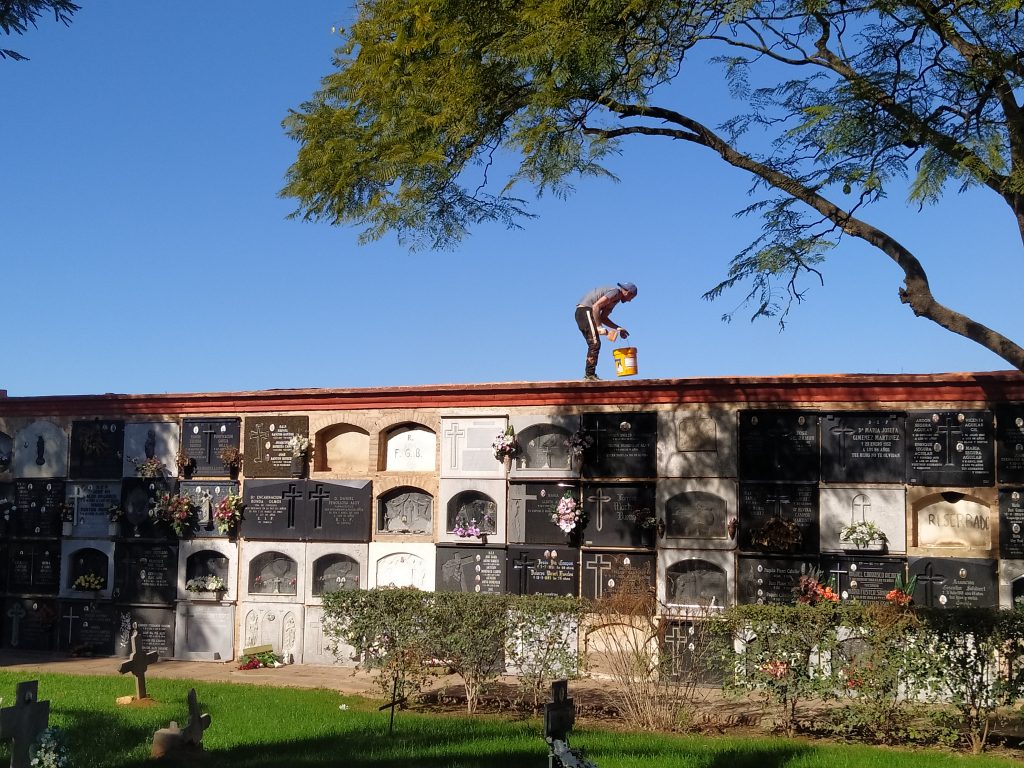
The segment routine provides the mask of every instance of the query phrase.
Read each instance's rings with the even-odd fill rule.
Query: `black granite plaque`
[[[821,479],[826,482],[904,482],[906,464],[905,449],[906,415],[890,413],[829,413],[820,417],[821,457]]]
[[[182,480],[179,484],[179,494],[188,497],[196,510],[198,523],[192,535],[199,538],[208,537],[227,537],[229,533],[219,533],[214,518],[214,513],[218,504],[230,494],[239,495],[239,484],[228,480],[210,480],[200,481]]]
[[[817,561],[812,559],[757,558],[741,556],[738,563],[737,599],[739,604],[794,604],[796,599],[796,591],[801,576],[805,575],[817,566]]]
[[[914,603],[920,606],[936,608],[975,607],[998,607],[998,592],[995,560],[982,559],[909,558],[909,577],[918,579],[913,595]]]
[[[276,477],[289,477],[291,472],[292,448],[290,442],[293,437],[298,436],[307,437],[309,430],[309,421],[307,416],[259,416],[245,418],[243,431],[245,436],[245,472],[247,477],[271,478]]]
[[[59,624],[59,649],[67,651],[73,656],[110,656],[114,654],[118,618],[116,609],[111,604],[92,601],[66,601],[61,604],[61,620]]]
[[[612,596],[626,584],[632,589],[654,588],[657,569],[655,555],[637,552],[585,551],[582,554],[581,579],[583,598],[598,599]]]
[[[816,554],[819,550],[819,498],[817,485],[792,483],[778,484],[741,482],[738,507],[740,547],[744,550],[783,554]]]
[[[583,543],[588,546],[615,547],[635,547],[650,548],[654,546],[655,530],[655,483],[640,483],[636,484],[588,484],[583,486],[583,505],[586,523],[583,533]]]
[[[173,604],[177,595],[177,571],[178,557],[177,546],[168,544],[125,543],[119,544],[115,554],[115,599],[121,602],[156,604]]]
[[[1000,543],[1000,558],[1024,560],[1024,488],[1017,488],[1003,488],[999,490],[999,521]]]
[[[671,679],[713,686],[721,686],[725,677],[726,665],[719,654],[715,652],[716,647],[713,636],[700,621],[672,621],[663,626],[661,634],[661,646],[668,664],[668,673]]]
[[[993,418],[991,410],[978,411],[929,411],[909,413],[907,425],[907,479],[910,484],[918,485],[991,486],[994,481],[994,467]]]
[[[15,482],[15,498],[16,508],[12,530],[13,536],[54,538],[59,537],[62,531],[62,518],[65,500],[65,484],[64,480],[40,479],[22,479]]]
[[[684,538],[725,539],[728,535],[728,519],[729,515],[728,502],[719,495],[707,491],[685,490],[672,496],[665,503],[664,517],[666,528],[665,534],[667,538]]]
[[[1003,483],[1024,484],[1024,404],[1007,404],[996,408],[996,445],[998,482]]]
[[[241,530],[246,539],[300,540],[307,537],[312,517],[309,513],[311,505],[307,495],[307,480],[280,481],[274,480],[246,480],[243,491],[244,508]]]
[[[744,410],[739,412],[738,443],[738,472],[741,480],[789,481],[818,481],[819,474],[818,414],[808,411],[782,410]]]
[[[119,606],[119,624],[123,625],[127,619],[138,631],[138,646],[145,653],[156,652],[161,659],[174,657],[175,609],[165,608],[130,606]],[[120,635],[115,646],[115,656],[129,656],[131,651],[129,634],[129,643],[122,643]]]
[[[194,475],[199,476],[226,477],[231,475],[219,456],[220,451],[226,448],[239,449],[241,427],[239,419],[204,420],[200,419],[183,419],[180,449],[195,461]]]
[[[506,553],[504,549],[470,546],[437,546],[436,551],[436,590],[444,592],[475,592],[485,594],[500,594],[505,591],[506,577]]]
[[[32,651],[53,651],[57,644],[59,615],[58,604],[55,599],[9,598],[4,603],[2,643],[5,648]]]
[[[20,541],[12,543],[9,552],[8,591],[15,593],[38,594],[53,594],[59,591],[60,577],[60,546],[58,542],[42,542]]]
[[[569,535],[559,527],[552,519],[560,500],[566,492],[571,492],[575,499],[579,501],[579,490],[566,484],[552,482],[548,483],[536,483],[510,484],[510,497],[520,498],[524,500],[524,510],[525,542],[533,544],[565,544]]]
[[[579,569],[580,549],[571,547],[557,547],[509,548],[506,568],[508,591],[517,594],[541,594],[555,596],[578,595],[579,587]]]
[[[639,413],[587,413],[582,416],[583,431],[593,440],[593,444],[584,451],[582,473],[584,477],[601,478],[656,478],[657,438],[657,417],[655,413],[643,412]]]
[[[69,510],[72,521],[72,536],[79,538],[107,538],[110,532],[111,507],[121,507],[121,483],[112,481],[69,483],[67,489]]]
[[[330,541],[369,542],[370,537],[372,485],[369,480],[348,480],[318,481],[308,480],[305,485],[306,506],[305,513],[310,516],[306,538],[311,540]]]
[[[14,483],[0,483],[0,539],[8,537],[13,531],[14,520],[17,513],[16,492]]]
[[[906,559],[837,557],[823,560],[822,572],[824,577],[834,579],[836,592],[842,600],[856,600],[863,603],[884,603],[886,595],[895,587],[896,577],[905,575]]]
[[[172,529],[167,523],[154,521],[150,513],[158,497],[164,493],[175,493],[176,480],[169,478],[125,478],[122,482],[121,506],[122,510],[121,525],[121,535],[128,538],[143,538],[164,539],[172,536]]]
[[[118,479],[122,476],[124,440],[124,422],[119,420],[93,420],[89,421],[74,421],[71,430],[69,476],[74,479]]]

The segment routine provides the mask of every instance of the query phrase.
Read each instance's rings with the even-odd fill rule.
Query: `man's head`
[[[635,284],[630,282],[616,284],[622,293],[622,301],[628,302],[637,296],[637,288]]]

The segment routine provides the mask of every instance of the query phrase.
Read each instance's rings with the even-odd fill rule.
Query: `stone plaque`
[[[15,480],[15,510],[12,531],[13,536],[54,538],[61,536],[66,487],[64,480],[43,479]]]
[[[436,464],[436,449],[437,439],[435,433],[421,426],[404,425],[387,433],[385,461],[385,471],[394,472],[434,472]]]
[[[13,462],[11,469],[12,476],[16,478],[45,478],[66,477],[68,473],[68,439],[66,433],[54,423],[47,421],[36,421],[19,431],[15,437]]]
[[[437,546],[437,552],[435,589],[439,591],[472,592],[487,594],[504,594],[506,581],[506,553],[504,549],[479,547]]]
[[[61,620],[59,624],[59,649],[69,652],[73,656],[109,656],[114,655],[118,616],[117,611],[111,604],[92,601],[66,601],[61,604]]]
[[[174,657],[175,615],[174,608],[127,606],[119,608],[119,628],[128,621],[130,626],[137,626],[139,649],[145,653],[156,652],[161,659]],[[130,637],[127,643],[123,642],[123,633],[119,631],[115,648],[115,656],[129,656],[131,652]]]
[[[845,482],[904,483],[906,467],[905,447],[906,419],[905,414],[879,413],[827,413],[820,418],[821,454],[821,480],[828,482]]]
[[[233,658],[233,649],[235,614],[235,605],[228,606],[183,602],[178,604],[175,625],[175,658],[187,660],[202,660],[223,661]]]
[[[835,578],[835,589],[842,600],[857,600],[863,603],[886,603],[885,597],[895,586],[896,577],[905,575],[906,559],[893,559],[858,557],[825,558],[822,569],[824,578]]]
[[[117,482],[72,482],[67,484],[67,503],[70,507],[72,528],[71,536],[78,538],[106,538],[110,531],[111,509],[121,505],[121,484]]]
[[[671,605],[696,606],[703,609],[723,608],[729,604],[728,574],[722,566],[695,556],[668,565],[665,572],[666,584],[666,601]]]
[[[195,461],[194,474],[198,476],[228,477],[230,472],[219,457],[220,450],[227,448],[240,448],[240,419],[203,420],[199,419],[184,419],[182,424],[181,443],[181,450]]]
[[[999,490],[999,506],[1000,558],[1024,560],[1024,488],[1004,488]]]
[[[912,412],[908,414],[907,439],[907,478],[909,484],[924,485],[990,486],[994,484],[994,465],[993,416],[991,410],[977,411],[934,411]]]
[[[246,480],[243,496],[245,506],[240,528],[246,539],[300,540],[309,534],[307,528],[312,519],[308,513],[310,505],[307,499],[307,486],[305,480],[278,481],[274,480]]]
[[[385,533],[431,534],[433,530],[433,496],[419,489],[404,487],[378,498],[378,532]]]
[[[740,547],[745,550],[775,553],[795,553],[810,554],[819,552],[819,502],[817,485],[792,483],[780,484],[741,482],[738,505]]]
[[[565,595],[579,595],[579,571],[580,549],[561,545],[561,547],[531,548],[510,547],[508,551],[507,574],[507,588],[509,592],[517,594],[542,594],[554,596]]]
[[[1004,404],[996,409],[996,441],[998,482],[1003,483],[1024,484],[1024,404]]]
[[[442,477],[504,477],[505,473],[502,462],[495,458],[493,444],[497,437],[505,431],[508,421],[503,417],[442,417],[441,427]]]
[[[777,558],[761,558],[740,556],[738,566],[738,603],[743,604],[794,604],[800,577],[810,572],[817,564],[816,560],[800,560]]]
[[[229,558],[224,553],[213,550],[200,550],[186,557],[185,570],[185,582],[198,578],[212,576],[218,577],[227,585],[230,579],[229,575],[230,565]]]
[[[886,537],[886,542],[871,544],[866,548],[880,553],[885,552],[900,553],[906,551],[906,494],[904,488],[834,487],[821,488],[819,492],[821,529],[820,537],[822,551],[857,550],[856,543],[841,540],[842,530],[857,523],[874,523]],[[865,556],[864,550],[857,555]]]
[[[511,483],[509,489],[510,500],[522,500],[522,505],[525,543],[540,544],[564,544],[567,540],[567,535],[551,519],[564,492],[571,491],[575,499],[579,500],[579,491],[567,484],[549,482],[551,483]]]
[[[118,545],[115,555],[115,599],[122,603],[173,604],[177,593],[177,578],[178,558],[176,545],[154,543],[150,544],[126,542]]]
[[[636,484],[586,484],[583,488],[583,505],[586,523],[583,533],[583,543],[588,546],[613,547],[632,547],[653,548],[655,536],[655,483],[640,483]]]
[[[939,548],[989,550],[993,548],[992,523],[995,516],[983,499],[958,492],[946,491],[923,497],[914,504],[914,521],[916,525],[916,546],[920,548]]]
[[[306,484],[305,492],[307,503],[306,514],[311,517],[307,538],[312,540],[333,541],[368,542],[370,535],[372,485],[369,480],[346,480],[318,481],[308,480]]]
[[[125,478],[121,484],[121,506],[123,514],[121,520],[121,532],[123,536],[131,538],[167,538],[172,535],[172,529],[168,524],[156,521],[151,517],[150,513],[159,495],[163,493],[174,493],[176,481],[172,478]]]
[[[12,543],[9,550],[8,591],[15,593],[40,594],[54,594],[58,592],[60,583],[60,545],[58,541],[40,542],[21,541]]]
[[[614,595],[626,582],[636,588],[642,583],[653,589],[656,578],[656,564],[655,555],[635,552],[584,551],[582,555],[581,580],[583,597],[595,600]]]
[[[196,509],[198,524],[192,535],[196,537],[222,537],[230,534],[220,534],[214,520],[214,513],[219,502],[231,494],[238,495],[239,491],[239,483],[228,480],[214,480],[198,481],[182,480],[179,484],[179,494],[189,498]]]
[[[138,467],[149,461],[156,461],[164,466],[163,475],[172,477],[177,474],[176,460],[179,447],[180,428],[176,422],[129,422],[124,425],[124,454],[122,472],[125,477],[139,476]]]
[[[671,496],[665,501],[664,518],[666,527],[665,534],[668,538],[724,539],[728,538],[729,501],[718,494],[710,491],[690,489],[682,491]]]
[[[293,437],[308,437],[309,429],[309,419],[305,416],[260,416],[244,418],[245,452],[245,473],[247,477],[289,477],[291,473],[292,448],[290,442]]]
[[[122,475],[124,452],[124,422],[119,420],[90,420],[73,422],[71,434],[69,476],[74,479],[119,479]]]
[[[271,645],[275,653],[285,656],[291,653],[297,659],[301,659],[304,622],[304,608],[301,604],[276,603],[246,603],[241,606],[240,639],[240,647],[244,648],[256,645]]]
[[[909,558],[909,576],[917,579],[914,601],[916,605],[935,608],[976,607],[998,607],[998,592],[995,560],[982,559]]]
[[[382,552],[378,549],[379,556],[371,549],[370,560],[373,571],[373,587],[413,587],[423,590],[432,590],[435,571],[434,563],[422,554],[424,550],[419,546],[417,552],[401,551]],[[436,559],[436,550],[432,554]],[[410,549],[415,545],[407,545]],[[429,545],[433,551],[433,545]]]
[[[57,644],[59,615],[57,600],[45,598],[8,598],[4,603],[3,631],[2,638],[4,647],[20,650],[33,651],[53,651]]]
[[[657,414],[652,412],[634,413],[585,413],[582,418],[583,432],[593,440],[593,444],[584,451],[582,473],[585,477],[600,478],[655,478],[657,474]]]
[[[791,481],[818,481],[819,474],[818,414],[807,411],[784,410],[744,410],[739,412],[738,441],[738,471],[740,480]]]

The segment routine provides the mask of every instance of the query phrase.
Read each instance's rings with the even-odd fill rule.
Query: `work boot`
[[[601,381],[600,377],[593,373],[587,373],[584,377],[584,381]]]

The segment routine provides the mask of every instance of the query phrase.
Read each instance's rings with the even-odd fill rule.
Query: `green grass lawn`
[[[538,719],[516,720],[487,716],[444,715],[398,712],[394,735],[388,735],[388,713],[376,710],[376,703],[327,691],[156,679],[146,681],[156,705],[146,708],[117,706],[114,699],[134,690],[130,678],[38,674],[40,699],[51,700],[51,723],[67,730],[75,767],[92,768],[155,765],[147,760],[153,732],[175,719],[182,726],[187,718],[186,697],[189,687],[196,687],[203,711],[212,714],[212,724],[204,740],[206,755],[192,763],[217,768],[252,766],[337,766],[359,768],[406,766],[413,768],[520,768],[547,765],[547,750]],[[627,733],[582,728],[573,734],[572,745],[585,747],[589,757],[601,768],[651,767],[720,768],[930,768],[1019,766],[1019,761],[983,756],[977,758],[934,752],[915,752],[770,738],[706,738]],[[13,702],[16,683],[29,678],[0,670],[0,694],[6,707]],[[7,748],[0,749],[0,766],[8,763]]]

